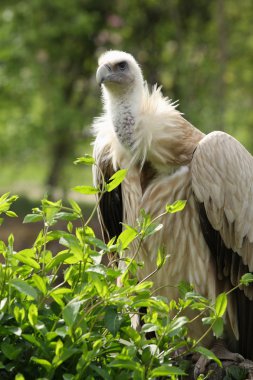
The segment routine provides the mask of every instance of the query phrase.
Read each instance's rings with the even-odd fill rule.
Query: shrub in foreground
[[[136,238],[139,248],[144,239],[158,231],[162,226],[158,223],[159,217],[153,220],[142,211],[136,227],[126,226],[117,241],[113,240],[106,244],[96,237],[89,225],[90,218],[85,222],[79,205],[72,199],[66,208],[61,201],[53,202],[43,198],[40,206],[24,218],[25,223],[42,222],[42,228],[35,240],[33,246],[18,252],[14,252],[14,236],[10,235],[7,244],[0,240],[0,378],[20,380],[45,379],[70,380],[87,379],[151,379],[166,377],[176,379],[187,374],[191,362],[186,360],[188,353],[200,352],[220,364],[219,360],[209,351],[201,346],[201,338],[197,342],[188,337],[188,327],[191,321],[183,314],[188,307],[196,312],[196,318],[202,318],[207,327],[206,332],[212,331],[218,336],[222,334],[223,326],[223,315],[226,309],[227,295],[223,293],[212,303],[194,292],[190,285],[182,283],[178,285],[181,297],[178,301],[168,300],[154,295],[152,280],[152,274],[138,284],[136,273],[142,263],[138,262],[138,247],[133,259],[125,259],[124,269],[120,269],[117,264],[122,251],[127,250],[132,241]],[[88,186],[78,186],[76,190],[83,193],[91,193],[111,191],[124,179],[125,171],[120,171],[99,190]],[[14,218],[16,214],[9,209],[17,197],[6,194],[0,198],[0,213]],[[184,207],[185,201],[179,201],[172,205],[167,205],[165,212],[170,213],[181,211]],[[131,316],[136,315],[142,319],[142,326],[138,332],[131,327]],[[166,260],[163,250],[157,252],[157,272]],[[55,254],[51,253],[50,246],[51,241],[59,241],[59,251]],[[57,221],[66,221],[66,230],[57,230]],[[77,161],[88,165],[93,164],[92,158],[85,157]],[[253,280],[249,275],[242,280],[246,283]],[[117,277],[121,277],[121,285],[117,286]],[[105,264],[104,256],[110,258],[109,263]]]

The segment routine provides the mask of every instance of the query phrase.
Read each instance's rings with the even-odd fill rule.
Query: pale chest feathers
[[[153,217],[156,217],[164,212],[166,204],[170,204],[179,199],[187,199],[187,204],[184,210],[178,213],[172,214],[166,214],[157,221],[163,224],[163,228],[158,232],[147,239],[143,245],[139,258],[145,262],[145,266],[140,272],[140,277],[143,278],[150,274],[156,267],[156,256],[158,248],[161,246],[165,247],[166,251],[170,256],[165,265],[151,280],[155,282],[157,289],[160,285],[163,288],[158,292],[172,299],[178,296],[177,290],[175,287],[181,281],[185,281],[194,284],[196,291],[208,297],[214,298],[216,292],[215,285],[215,275],[211,256],[201,231],[198,213],[197,212],[191,188],[191,175],[189,167],[183,167],[173,174],[165,176],[164,174],[152,180],[146,188],[142,196],[136,194],[139,199],[139,206],[135,208],[138,203],[137,198],[133,199],[129,199],[129,204],[132,200],[135,206],[130,209],[137,214],[142,207]],[[209,273],[209,279],[207,283],[206,271],[208,267]],[[127,224],[130,216],[125,214]]]

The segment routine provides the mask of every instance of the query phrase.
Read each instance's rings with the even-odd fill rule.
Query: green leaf
[[[34,345],[39,348],[41,348],[41,344],[39,340],[37,340],[33,334],[22,334],[22,337],[33,345]]]
[[[181,368],[169,365],[164,364],[152,370],[150,376],[151,374],[151,378],[153,378],[161,376],[169,376],[173,375],[180,376],[186,375],[186,374]]]
[[[107,269],[104,265],[100,264],[92,266],[86,269],[87,274],[89,272],[100,274],[103,276],[107,275],[106,274]]]
[[[49,231],[46,236],[47,242],[54,240],[58,240],[63,237],[64,239],[64,237],[73,236],[65,231],[57,230],[52,230],[54,231]],[[45,238],[43,235],[42,240],[43,244],[45,239]]]
[[[81,229],[85,238],[89,236],[95,237],[95,234],[93,230],[90,226],[86,226]]]
[[[141,371],[141,367],[139,363],[135,362],[132,358],[121,355],[118,355],[118,357],[112,361],[109,365],[109,367],[126,368],[124,369],[133,370]]]
[[[247,286],[251,283],[253,282],[253,273],[247,273],[243,275],[240,280],[240,284]]]
[[[104,251],[108,252],[109,250],[107,245],[101,240],[95,237],[91,236],[87,236],[86,238],[85,236],[85,242],[89,244],[89,245],[93,245],[98,248]]]
[[[57,343],[57,350],[56,355],[53,360],[52,364],[57,367],[60,366],[63,362],[67,360],[72,356],[78,353],[80,353],[80,351],[78,348],[74,348],[66,347],[59,345],[60,339]]]
[[[55,352],[56,356],[59,356],[61,353],[64,346],[62,340],[60,339],[58,339],[57,343],[56,341]]]
[[[69,328],[65,325],[63,326],[58,328],[54,331],[58,334],[56,335],[63,337],[61,338],[65,338],[68,333]]]
[[[45,369],[47,372],[51,371],[52,366],[50,362],[44,359],[39,358],[35,357],[31,357],[31,359],[29,360],[31,360],[45,368]]]
[[[75,214],[76,213],[64,212],[59,212],[55,215],[55,219],[59,220],[70,221],[76,220],[79,219],[79,215]]]
[[[72,233],[73,231],[73,224],[70,220],[67,225],[67,229],[69,233]]]
[[[126,169],[122,169],[118,171],[112,176],[111,176],[106,186],[106,191],[109,192],[110,192],[119,186],[125,178],[127,173],[127,171]]]
[[[92,186],[85,185],[83,186],[77,186],[73,188],[73,190],[82,194],[95,194],[99,193],[100,190]]]
[[[218,318],[217,318],[212,326],[212,329],[216,337],[218,338],[222,336],[224,328],[224,322],[222,318],[220,317]]]
[[[135,284],[134,291],[137,292],[142,292],[140,291],[148,289],[152,288],[153,284],[153,282],[151,281],[145,281],[140,283],[139,282],[136,286]]]
[[[30,324],[34,327],[36,325],[38,316],[38,309],[36,305],[35,304],[31,304],[28,311],[28,317]]]
[[[185,298],[186,294],[188,293],[188,294],[193,291],[193,289],[192,285],[185,281],[180,281],[178,285],[178,288],[180,295],[181,298]]]
[[[15,380],[25,380],[25,377],[20,373],[19,373],[15,376]]]
[[[121,330],[125,332],[124,333],[135,343],[138,344],[141,340],[141,336],[139,332],[137,330],[130,326],[125,326],[127,327],[122,327]]]
[[[63,263],[64,263],[65,260],[73,256],[73,253],[67,252],[63,252],[65,253],[59,253],[47,264],[45,269],[48,271],[57,266]]]
[[[22,334],[22,329],[19,327],[14,326],[11,326],[7,327],[9,332],[10,332],[15,335],[20,337]]]
[[[10,285],[15,288],[21,293],[31,297],[34,299],[37,299],[38,295],[38,294],[35,288],[34,288],[25,281],[20,279],[14,279],[10,280]]]
[[[58,287],[60,288],[57,288],[50,292],[50,295],[62,295],[72,293],[73,291],[72,289],[63,287]]]
[[[10,360],[16,359],[20,354],[22,352],[22,348],[21,347],[17,347],[13,344],[8,343],[6,342],[2,342],[0,347],[4,355]]]
[[[80,301],[72,300],[64,307],[62,314],[63,312],[63,317],[65,322],[68,326],[72,327],[75,322],[76,319],[81,305],[81,303]]]
[[[151,350],[151,345],[146,346],[142,351],[142,355],[141,356],[142,362],[146,365],[148,365],[152,359],[152,355],[153,357]]]
[[[224,314],[226,310],[227,306],[227,297],[226,293],[222,293],[218,295],[215,302],[215,308],[216,314],[218,317],[222,317]]]
[[[137,236],[138,235],[138,231],[135,229],[129,226],[127,226],[127,227],[119,236],[117,240],[117,243],[120,245],[121,249],[126,249],[130,244]]]
[[[15,306],[13,312],[14,316],[16,320],[19,324],[22,324],[23,320],[24,322],[25,316],[25,309],[23,307]]]
[[[85,154],[84,156],[77,158],[74,162],[75,165],[80,164],[84,164],[90,166],[94,164],[95,164],[95,160],[91,155]]]
[[[166,255],[166,251],[164,247],[160,247],[158,250],[157,255],[156,264],[158,269],[159,269],[163,266],[166,261],[166,260],[169,256],[170,255]]]
[[[185,325],[188,323],[188,318],[184,316],[183,317],[179,317],[173,320],[168,324],[167,329],[166,331],[169,336],[173,336],[177,335],[180,330]]]
[[[19,251],[21,252],[15,254],[15,258],[19,260],[21,262],[35,269],[40,269],[40,265],[33,259],[26,254],[26,252],[30,251],[30,249],[26,249],[28,250]]]
[[[6,192],[8,193],[4,193],[0,198],[0,204],[3,203],[4,203],[4,202],[8,197],[10,193],[11,192]]]
[[[186,204],[187,201],[185,200],[179,200],[175,201],[173,204],[167,205],[166,206],[166,212],[169,213],[175,213],[181,211],[185,208]]]
[[[200,353],[202,355],[211,360],[213,360],[221,367],[222,367],[222,363],[221,362],[216,356],[213,352],[201,346],[194,348],[194,352]]]
[[[83,251],[82,247],[78,238],[70,234],[65,233],[61,238],[60,237],[59,243],[66,247],[70,249],[72,253],[79,255],[80,254],[82,258]]]
[[[101,368],[93,364],[90,364],[90,368],[91,368],[98,374],[100,379],[108,380],[112,380],[111,376],[109,375],[107,370]],[[65,378],[63,379],[65,380]]]
[[[97,275],[99,274],[93,272],[89,272],[89,275],[91,279],[92,284],[94,285],[96,289],[99,296],[103,298],[109,294],[109,290],[107,284],[104,279],[101,279],[101,275]]]
[[[203,304],[208,304],[209,302],[206,298],[197,293],[193,291],[190,291],[185,294],[185,298],[188,300],[196,300],[198,302],[205,303]]]
[[[153,223],[149,224],[145,229],[144,232],[144,236],[146,237],[150,236],[154,234],[163,228],[163,224],[160,224]]]
[[[46,336],[46,340],[49,342],[50,342],[55,339],[58,335],[55,331],[49,331],[51,332],[47,332],[45,336]]]
[[[146,299],[142,296],[140,297],[135,297],[137,298],[132,301],[134,301],[133,305],[135,308],[146,307],[152,307],[153,310],[164,313],[169,313],[170,310],[168,305],[160,299],[154,299],[155,297],[150,298]]]
[[[27,215],[26,215],[23,221],[23,223],[32,223],[39,222],[43,221],[43,216],[39,214],[29,214]]]
[[[15,212],[11,211],[7,211],[6,214],[7,216],[12,217],[18,217],[18,216]]]
[[[46,212],[48,208],[52,209],[55,212],[59,211],[61,209],[62,205],[62,201],[60,200],[54,202],[49,200],[45,198],[41,200],[41,202],[43,210],[44,211]]]
[[[8,302],[8,298],[6,297],[4,298],[0,301],[0,311],[2,311],[7,304]]]
[[[113,336],[117,336],[116,335],[120,328],[121,324],[123,320],[122,316],[117,312],[117,308],[112,306],[108,306],[105,311],[104,322],[106,328],[110,331]]]
[[[63,374],[63,380],[75,380],[76,377],[74,377],[76,376],[68,373],[64,373],[66,374]],[[109,379],[111,379],[110,376]],[[91,364],[90,367],[92,366]]]
[[[142,331],[146,333],[149,332],[151,332],[159,330],[160,327],[152,323],[147,323],[142,326]]]
[[[54,225],[56,221],[57,216],[62,207],[62,201],[60,200],[56,202],[53,202],[46,199],[44,199],[40,202],[42,203],[42,207],[46,220],[47,225],[50,226]]]
[[[69,199],[69,202],[72,208],[77,214],[81,214],[81,209],[77,203],[77,202],[71,199]]]
[[[11,233],[8,237],[8,243],[9,247],[12,247],[13,249],[14,239],[14,235]]]
[[[214,323],[215,317],[213,316],[211,317],[206,317],[202,318],[202,323],[206,325],[212,325],[210,324]]]
[[[34,284],[37,288],[37,289],[41,291],[43,295],[46,295],[47,293],[47,288],[44,278],[43,278],[40,276],[36,274],[34,274],[32,278]]]
[[[5,213],[7,214],[12,203],[18,199],[18,196],[9,196],[10,193],[9,192],[4,194],[0,197],[0,215],[1,213]],[[15,216],[10,214],[9,216]]]

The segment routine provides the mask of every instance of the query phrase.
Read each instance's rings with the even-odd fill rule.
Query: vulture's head
[[[116,94],[117,93],[122,94],[122,92],[126,92],[130,89],[142,87],[143,85],[143,78],[141,70],[138,64],[131,54],[121,51],[110,50],[112,51],[108,51],[101,56],[98,61],[98,67],[96,77],[98,84],[103,86],[108,92]]]

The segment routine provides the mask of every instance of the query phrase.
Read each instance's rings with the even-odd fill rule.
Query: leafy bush
[[[126,266],[124,270],[116,266],[117,258],[135,238],[141,243],[147,237],[157,232],[162,226],[143,212],[135,229],[127,225],[117,241],[113,240],[106,244],[96,237],[89,225],[90,218],[85,222],[80,207],[72,199],[68,207],[64,206],[61,201],[55,202],[43,199],[40,207],[25,217],[24,223],[42,222],[43,226],[32,247],[17,252],[13,250],[14,237],[10,234],[7,245],[0,241],[0,339],[0,378],[20,380],[27,379],[62,379],[66,380],[89,379],[152,379],[165,376],[175,379],[187,373],[189,364],[185,359],[187,353],[199,352],[219,362],[212,353],[200,345],[201,339],[197,342],[189,338],[187,332],[190,321],[183,315],[186,308],[198,311],[200,319],[204,314],[208,332],[213,329],[216,335],[220,335],[223,327],[222,317],[226,308],[226,293],[221,294],[213,305],[201,296],[196,294],[190,286],[182,283],[178,286],[182,297],[176,302],[154,295],[151,280],[152,276],[138,283],[136,273],[139,265],[137,252],[133,259],[126,259]],[[0,213],[15,217],[10,207],[17,197],[6,194],[0,198]],[[104,187],[101,191],[110,191],[124,179],[125,172],[119,171]],[[131,327],[131,316],[136,315],[142,316],[143,324],[139,332]],[[186,202],[180,201],[165,208],[167,213],[180,211]],[[161,249],[157,256],[157,271],[165,263],[166,257]],[[50,246],[51,241],[58,241],[61,248],[57,254],[51,253]],[[79,191],[97,193],[98,189],[82,186],[75,189]],[[59,220],[66,221],[66,230],[55,229]],[[89,165],[93,164],[92,158],[85,157],[76,161]],[[116,280],[120,275],[122,285],[118,286]],[[110,259],[107,265],[104,259],[108,255]],[[154,333],[148,340],[148,333]],[[147,313],[141,313],[144,307]]]

